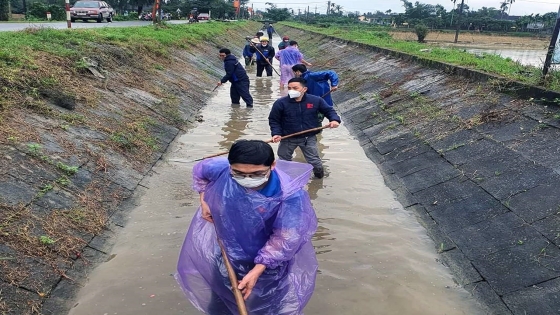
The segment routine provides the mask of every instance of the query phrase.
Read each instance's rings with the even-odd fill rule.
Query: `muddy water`
[[[313,242],[321,264],[315,292],[305,314],[338,315],[343,314],[456,315],[463,314],[474,315],[483,314],[468,293],[455,285],[447,269],[439,263],[432,242],[412,215],[403,209],[390,189],[385,186],[378,169],[366,156],[343,124],[339,129],[325,129],[319,141],[327,173],[324,179],[310,181],[308,189],[319,218],[319,227]],[[270,138],[267,117],[273,101],[287,91],[279,91],[278,78],[255,78],[252,74],[251,92],[255,100],[254,109],[247,109],[244,105],[231,107],[228,86],[221,87],[202,111],[204,121],[176,140],[165,161],[154,167],[154,174],[141,184],[147,188],[130,215],[129,222],[120,234],[109,260],[94,270],[74,303],[71,315],[150,314],[199,314],[187,301],[171,276],[175,269],[176,259],[190,220],[198,205],[198,197],[190,189],[192,160],[201,157],[226,150],[237,138],[266,139]],[[295,159],[301,161],[301,153]]]
[[[475,54],[480,54],[485,53],[498,55],[504,58],[509,58],[520,63],[524,65],[528,65],[538,67],[542,67],[548,50],[542,49],[537,50],[533,49],[506,49],[498,48],[494,49],[482,48],[467,48],[466,51]]]

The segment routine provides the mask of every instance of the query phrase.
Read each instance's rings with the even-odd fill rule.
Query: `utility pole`
[[[545,62],[543,69],[543,79],[547,74],[551,65],[555,50],[560,30],[560,7],[559,9],[555,26],[546,57]]]
[[[67,23],[67,28],[71,28],[71,16],[69,0],[65,0],[65,7]],[[26,12],[25,12],[26,14],[28,13]],[[24,2],[25,4],[25,1]]]
[[[329,15],[330,11],[330,7],[331,1],[328,1],[327,12],[326,14]]]
[[[459,13],[457,19],[457,24],[455,38],[454,43],[457,43],[461,24],[461,19],[463,11],[464,4],[464,0],[462,0],[461,3]]]
[[[315,17],[317,14],[317,6],[315,6]]]
[[[309,7],[308,5],[307,10],[306,20],[309,20]]]

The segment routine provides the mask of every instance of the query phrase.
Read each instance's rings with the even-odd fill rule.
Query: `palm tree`
[[[514,0],[508,0],[504,1],[509,3],[508,16],[510,15],[511,5],[516,1]]]
[[[501,18],[503,21],[503,17],[505,12],[508,8],[508,4],[507,0],[505,0],[505,1],[501,3],[500,7],[501,13],[502,11]]]
[[[335,10],[336,10],[338,15],[341,15],[341,12],[343,8],[341,5],[337,5],[335,6]]]

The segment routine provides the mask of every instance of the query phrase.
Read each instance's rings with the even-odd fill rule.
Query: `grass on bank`
[[[229,33],[228,29],[242,27],[246,22],[228,23],[209,23],[183,24],[166,24],[162,26],[123,27],[59,30],[48,28],[30,28],[16,32],[0,32],[0,116],[0,126],[8,109],[24,107],[47,114],[41,100],[45,94],[89,105],[97,103],[96,93],[83,93],[81,77],[87,70],[88,66],[82,57],[92,57],[101,63],[105,70],[114,71],[122,65],[127,64],[140,70],[153,69],[153,65],[146,64],[146,60],[156,58],[163,63],[171,60],[171,50],[178,49],[190,50],[196,47],[196,43]]]
[[[560,91],[560,73],[553,71],[543,82],[542,77],[542,69],[536,67],[523,65],[509,58],[503,58],[499,56],[491,54],[485,54],[481,56],[465,52],[463,49],[453,48],[442,48],[416,42],[397,40],[393,39],[390,34],[381,28],[365,27],[360,26],[350,27],[342,27],[334,26],[322,27],[291,22],[281,22],[284,24],[291,27],[314,32],[346,40],[357,42],[401,52],[431,60],[465,67],[504,77],[508,79],[517,81],[532,85],[541,86],[554,91]]]
[[[194,42],[216,35],[223,34],[232,25],[224,23],[199,23],[187,25],[172,25],[168,24],[162,27],[156,26],[108,28],[57,30],[49,28],[31,28],[17,32],[0,32],[0,40],[3,44],[0,48],[0,68],[7,68],[13,70],[20,68],[34,67],[34,55],[38,52],[46,52],[56,56],[73,58],[77,61],[86,51],[90,50],[92,45],[110,44],[133,49],[141,47],[151,50],[156,49],[166,50],[166,47],[188,48]]]

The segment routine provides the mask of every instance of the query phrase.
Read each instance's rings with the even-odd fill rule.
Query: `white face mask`
[[[293,90],[289,90],[288,93],[289,97],[292,98],[297,98],[301,96],[301,92],[299,91]]]
[[[254,188],[258,187],[262,185],[268,181],[268,177],[266,175],[265,177],[255,178],[245,177],[241,179],[233,177],[234,180],[240,185],[247,188]]]

